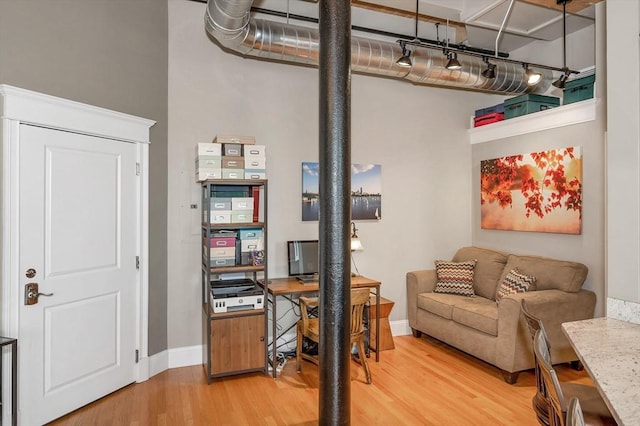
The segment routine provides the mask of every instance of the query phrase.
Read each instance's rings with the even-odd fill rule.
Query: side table
[[[11,345],[12,366],[11,371],[11,411],[12,425],[17,426],[17,339],[2,337],[0,337],[0,425],[2,425],[2,421],[4,409],[4,399],[2,393],[3,382],[2,377],[2,356],[5,346]]]
[[[394,305],[394,302],[381,296],[379,309],[380,313],[379,324],[380,329],[379,338],[379,345],[380,351],[394,349],[395,347],[388,318]],[[375,309],[369,309],[370,327],[370,342],[375,342],[377,332],[375,319],[376,317],[376,313]],[[372,296],[370,302],[372,306],[375,306],[375,296]],[[372,346],[371,349],[376,350]]]

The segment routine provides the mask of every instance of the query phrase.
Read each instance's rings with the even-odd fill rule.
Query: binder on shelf
[[[253,209],[253,222],[258,222],[259,220],[259,203],[260,191],[260,187],[256,186],[252,187]]]

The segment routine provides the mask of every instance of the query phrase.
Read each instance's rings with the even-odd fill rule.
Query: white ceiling
[[[466,38],[465,43],[470,46],[494,50],[496,37],[509,8],[511,0],[419,0],[419,12],[421,16],[426,15],[441,19],[455,21],[462,24],[466,27]],[[562,11],[536,5],[519,0],[515,0],[503,29],[499,45],[499,50],[509,52],[536,40],[552,41],[563,36],[563,22]],[[568,34],[594,24],[595,18],[595,7],[590,5],[576,14],[568,13],[566,21]],[[416,13],[416,0],[366,0],[366,2],[388,8],[401,10],[411,13]]]

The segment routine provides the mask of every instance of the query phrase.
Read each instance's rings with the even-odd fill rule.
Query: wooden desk
[[[569,322],[561,324],[563,331],[567,336],[576,353],[592,378],[618,425],[640,425],[640,370],[638,366],[640,362],[640,325],[610,318],[597,318],[586,320]]]
[[[319,291],[319,282],[302,283],[294,277],[282,278],[269,280],[267,288],[269,297],[269,302],[272,308],[272,360],[276,361],[277,349],[277,296],[289,297],[295,295],[301,295],[307,293],[314,293]],[[356,276],[351,278],[351,288],[370,288],[375,289],[376,305],[376,329],[379,329],[380,307],[380,288],[381,282],[362,276]],[[379,362],[379,350],[380,345],[379,336],[376,335],[374,348],[376,355],[376,362]],[[272,367],[273,377],[276,378],[277,372],[274,364]],[[260,285],[265,285],[261,281]]]

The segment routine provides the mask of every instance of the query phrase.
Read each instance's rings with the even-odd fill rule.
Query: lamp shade
[[[364,250],[363,246],[360,239],[357,237],[352,237],[351,240],[351,251],[360,251]]]

